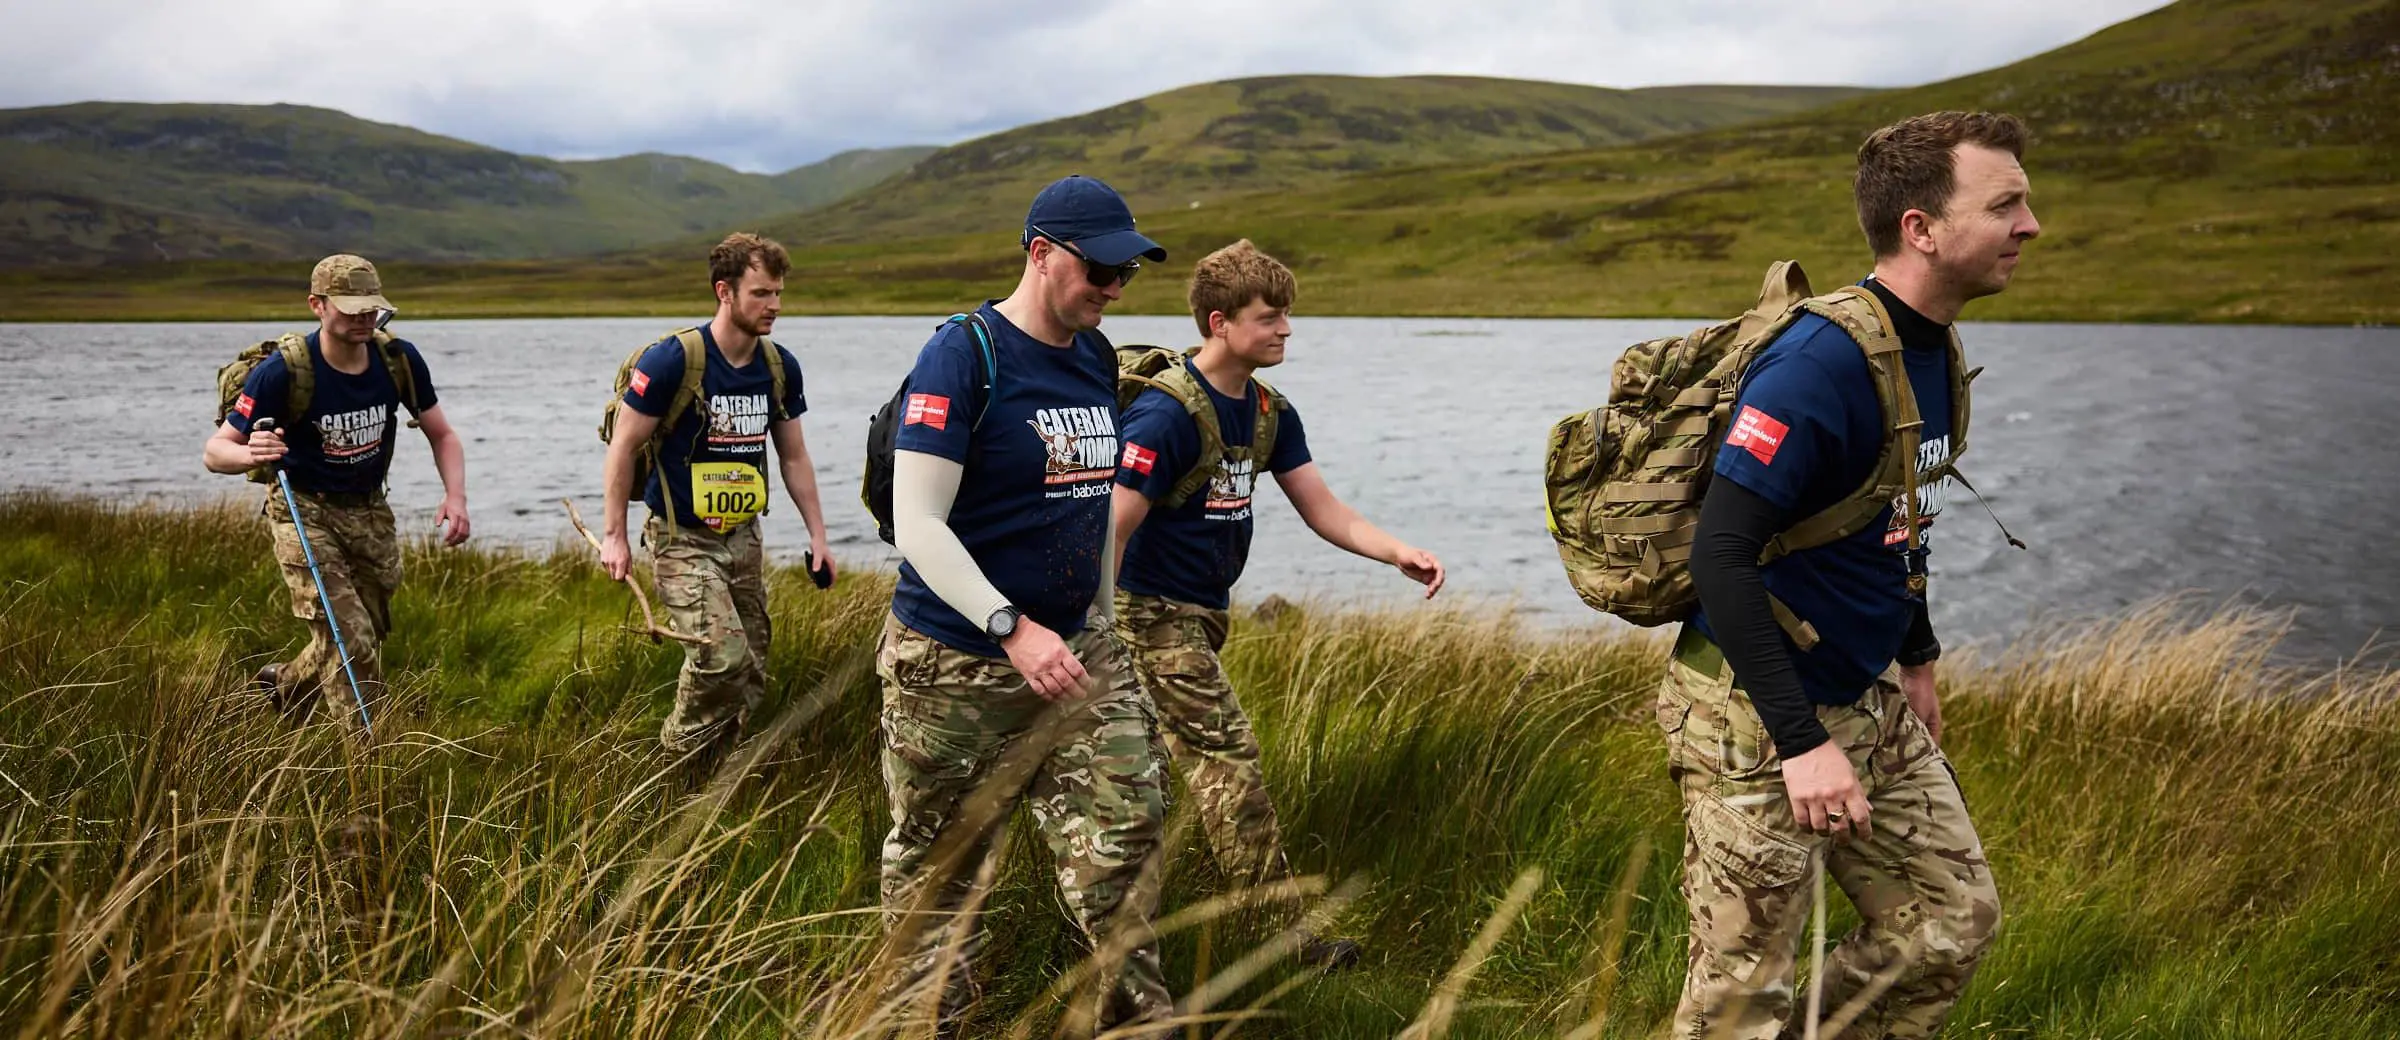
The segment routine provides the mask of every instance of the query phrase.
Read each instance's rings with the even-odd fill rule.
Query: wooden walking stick
[[[680,633],[659,624],[645,595],[629,570],[622,580],[632,592],[644,618],[644,627],[624,626],[626,630],[648,636],[654,644],[663,638],[694,645],[709,646],[713,642],[705,637]],[[598,554],[602,549],[601,543],[585,524],[571,499],[561,499],[575,529]]]

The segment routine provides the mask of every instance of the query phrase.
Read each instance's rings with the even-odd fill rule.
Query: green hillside
[[[651,154],[577,163],[525,156],[327,110],[294,106],[88,104],[0,111],[0,264],[16,265],[233,258],[307,258],[338,249],[429,260],[539,256],[623,249],[722,227],[757,215],[821,206],[886,178],[932,150],[923,148],[852,152],[781,174],[758,176],[692,158]]]
[[[1144,213],[1191,208],[1230,196],[1316,185],[1358,172],[1543,154],[1613,145],[1792,112],[1865,92],[1861,88],[1720,86],[1624,90],[1558,83],[1465,77],[1369,77],[1312,75],[1240,79],[1186,87],[1084,114],[1005,131],[941,150],[881,187],[804,218],[769,221],[766,227],[789,243],[823,243],[1013,227],[1034,190],[1068,171],[1105,178]]]
[[[766,222],[799,248],[785,301],[792,312],[938,312],[1008,289],[1019,264],[1015,228],[1035,183],[1076,169],[1113,177],[1131,192],[1144,229],[1171,248],[1173,271],[1232,238],[1249,236],[1299,270],[1303,314],[1697,316],[1740,311],[1773,258],[1799,257],[1821,284],[1862,274],[1868,262],[1848,191],[1856,144],[1874,128],[1910,114],[1946,108],[1994,108],[2024,115],[2036,134],[2026,160],[2045,235],[2028,249],[2012,292],[1973,309],[1974,319],[2350,323],[2400,320],[2400,0],[2337,0],[2304,6],[2263,0],[2185,0],[2010,66],[1926,86],[1848,98],[1746,124],[1571,151],[1397,165],[1406,152],[1356,147],[1395,164],[1346,172],[1287,154],[1268,166],[1293,184],[1258,171],[1178,182],[1197,199],[1147,187],[1148,152],[1112,167],[1085,154],[1002,160],[985,139],[939,153],[911,173],[802,220]],[[576,264],[430,265],[408,269],[414,314],[682,313],[692,305],[693,241]],[[248,287],[246,268],[202,264],[153,269],[144,283],[96,285],[70,272],[0,272],[0,317],[227,317],[288,311],[287,301]],[[1180,277],[1138,280],[1121,311],[1180,311]],[[1010,132],[1029,155],[1071,139],[1054,123]],[[1452,137],[1497,150],[1522,143],[1513,135]],[[962,171],[961,154],[993,156],[989,172]],[[1679,100],[1725,87],[1642,92]],[[1165,134],[1163,118],[1123,132]]]
[[[2400,322],[2400,2],[2355,0],[2299,5],[2262,0],[2186,0],[2010,66],[1910,90],[1872,94],[1757,123],[1609,148],[1440,167],[1362,172],[1311,188],[1261,193],[1193,208],[1144,208],[1144,229],[1170,247],[1178,265],[1241,235],[1293,263],[1303,277],[1303,313],[1688,316],[1738,312],[1773,258],[1800,257],[1821,283],[1860,275],[1868,261],[1848,192],[1856,145],[1871,129],[1911,114],[1947,108],[1994,108],[2024,115],[2037,135],[2026,159],[2045,235],[2029,249],[2012,292],[1975,308],[1974,317],[2058,320]],[[798,280],[825,309],[934,309],[1004,287],[1014,239],[1004,233],[929,239],[864,251],[837,245],[812,252]],[[1132,309],[1179,310],[1177,278],[1135,283]],[[856,212],[912,187],[898,180],[837,208]]]

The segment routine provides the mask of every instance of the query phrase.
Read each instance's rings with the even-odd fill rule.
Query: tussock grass
[[[352,748],[325,726],[291,729],[236,692],[249,671],[299,642],[252,507],[165,509],[23,495],[0,500],[0,1031],[27,1036],[872,1036],[879,922],[873,865],[884,824],[874,758],[876,695],[863,659],[886,605],[889,578],[855,577],[822,594],[794,571],[773,578],[775,733],[707,786],[685,781],[654,748],[678,653],[622,634],[631,602],[579,554],[411,549],[374,749]],[[1304,609],[1237,625],[1227,661],[1259,728],[1293,853],[1333,930],[1368,943],[1364,970],[1313,980],[1283,964],[1268,915],[1225,913],[1227,889],[1188,827],[1166,872],[1169,976],[1179,992],[1208,988],[1188,1036],[1645,1036],[1673,1005],[1683,966],[1679,823],[1648,706],[1665,645],[1646,634],[1521,632],[1502,617],[1428,611],[1371,615]],[[2289,666],[2270,659],[2278,618],[2168,603],[2052,631],[2006,651],[1944,662],[1948,742],[1998,872],[2009,918],[1950,1035],[2073,1037],[2400,1036],[2400,681],[2389,672]],[[990,884],[989,981],[971,1035],[1048,1035],[1065,1004],[1051,983],[1084,960],[1055,906],[1039,843],[1017,839]]]

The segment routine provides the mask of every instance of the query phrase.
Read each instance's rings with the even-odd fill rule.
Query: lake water
[[[1971,323],[1961,330],[1980,378],[1967,471],[2030,551],[2011,550],[1967,495],[1954,496],[1935,553],[1934,618],[1947,643],[2004,638],[2038,617],[2096,614],[2175,591],[2296,609],[2292,655],[2322,660],[2357,653],[2400,616],[2400,545],[2384,507],[2400,504],[2400,330]],[[1544,525],[1539,487],[1546,430],[1557,417],[1601,402],[1609,363],[1626,343],[1690,329],[1696,321],[1300,318],[1286,365],[1270,374],[1304,414],[1313,451],[1333,489],[1382,526],[1443,556],[1454,595],[1508,606],[1538,623],[1580,624],[1596,617],[1568,589]],[[199,323],[154,325],[0,325],[0,489],[39,487],[180,501],[255,491],[200,467],[200,446],[213,428],[213,371],[243,345],[295,326]],[[664,318],[405,322],[395,328],[423,349],[446,411],[467,439],[476,540],[544,545],[570,531],[556,500],[571,495],[596,525],[601,450],[593,431],[619,359],[674,326]],[[809,436],[839,557],[846,568],[897,566],[857,499],[866,418],[891,392],[938,318],[785,318],[776,331],[806,370]],[[1378,605],[1407,603],[1416,589],[1392,571],[1321,544],[1263,480],[1255,552],[1237,601],[1310,595]],[[405,531],[429,531],[440,488],[422,437],[404,429],[391,489]],[[1184,318],[1119,316],[1105,326],[1116,342],[1188,343],[1193,331]],[[795,511],[785,500],[763,521],[771,550],[790,557],[806,542]]]

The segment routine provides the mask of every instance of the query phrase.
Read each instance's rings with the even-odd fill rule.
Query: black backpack
[[[861,501],[877,523],[877,536],[887,544],[896,544],[892,523],[894,462],[898,430],[906,408],[907,384],[905,376],[900,387],[871,419],[867,435],[866,461],[862,483]],[[979,345],[984,379],[975,391],[973,429],[978,429],[995,391],[997,363],[992,333],[979,314],[954,314],[936,329],[964,322]]]
[[[887,544],[896,544],[892,521],[892,496],[897,433],[905,414],[907,390],[905,376],[901,385],[870,421],[861,500],[876,522],[878,537]],[[983,362],[983,381],[976,388],[972,403],[975,417],[969,431],[979,429],[997,384],[997,362],[993,333],[978,313],[952,315],[937,329],[953,323],[966,323],[978,344]],[[1077,333],[1095,343],[1102,357],[1115,358],[1118,350],[1097,328]],[[967,462],[972,465],[978,454],[971,445]]]

